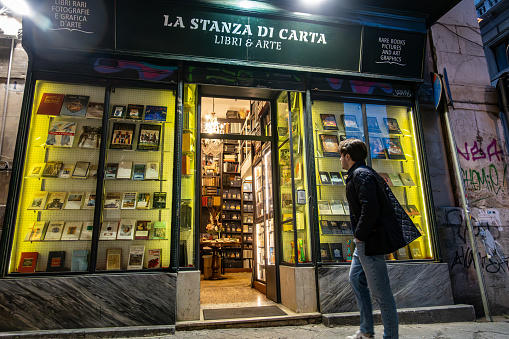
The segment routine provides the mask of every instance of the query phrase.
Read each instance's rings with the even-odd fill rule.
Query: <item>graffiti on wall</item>
[[[505,161],[504,153],[497,139],[493,138],[487,146],[482,146],[476,139],[472,142],[466,142],[461,147],[457,146],[457,151],[460,156],[462,164],[461,172],[465,188],[470,201],[474,206],[479,204],[486,203],[491,207],[496,207],[507,206],[509,203],[505,197],[509,194],[508,179],[508,165]]]

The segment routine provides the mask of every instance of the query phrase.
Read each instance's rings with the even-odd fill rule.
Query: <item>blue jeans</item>
[[[365,242],[356,242],[356,247],[353,256],[349,275],[350,283],[354,292],[360,311],[360,331],[365,334],[370,335],[374,335],[374,327],[370,291],[373,298],[379,305],[384,327],[384,339],[398,339],[398,318],[396,306],[393,294],[391,289],[384,255],[369,256],[365,255]]]

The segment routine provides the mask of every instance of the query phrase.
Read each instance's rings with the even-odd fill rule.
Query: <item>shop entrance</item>
[[[199,163],[200,179],[199,220],[201,283],[201,306],[222,304],[263,305],[279,301],[276,259],[278,247],[275,238],[275,209],[273,184],[275,180],[273,168],[276,163],[273,152],[273,113],[274,101],[279,93],[274,91],[264,91],[263,95],[257,97],[250,93],[237,92],[235,96],[230,96],[228,90],[220,91],[225,88],[201,86],[200,90],[199,105]],[[244,94],[243,98],[237,94]]]

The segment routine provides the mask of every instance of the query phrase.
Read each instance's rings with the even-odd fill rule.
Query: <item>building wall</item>
[[[486,210],[493,209],[501,216],[496,227],[496,240],[492,244],[499,254],[499,258],[489,258],[486,250],[482,251],[489,269],[500,266],[496,277],[488,279],[489,300],[493,307],[494,312],[501,313],[509,308],[509,299],[500,297],[500,290],[507,294],[507,268],[506,253],[509,253],[508,230],[509,219],[503,216],[509,214],[509,173],[506,143],[503,124],[499,116],[498,100],[496,89],[491,86],[475,9],[473,1],[464,0],[431,27],[431,53],[433,65],[429,68],[443,74],[445,67],[449,79],[454,107],[449,106],[450,118],[468,202],[475,220],[479,221],[479,216],[486,215]],[[451,230],[447,221],[439,214],[438,230],[443,258],[449,265],[455,302],[474,304],[478,316],[483,313],[475,271],[471,262],[471,254],[467,253],[469,249],[468,240],[463,232]],[[440,196],[441,186],[432,180],[432,186],[436,196]],[[430,142],[426,141],[427,153],[434,152]],[[459,201],[458,189],[453,189],[455,201]],[[443,158],[451,157],[451,152],[446,151]],[[490,228],[497,221],[488,221]],[[454,177],[451,176],[452,187],[454,188]],[[493,259],[500,263],[490,265]],[[428,127],[427,136],[428,140],[431,132]],[[461,265],[464,272],[459,273]],[[430,165],[433,172],[434,166]],[[478,242],[483,242],[479,237]]]

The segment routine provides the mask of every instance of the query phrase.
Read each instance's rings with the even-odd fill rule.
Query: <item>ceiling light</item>
[[[31,15],[32,12],[28,4],[25,0],[1,0],[2,4],[7,7],[14,12],[22,15],[27,16]]]

